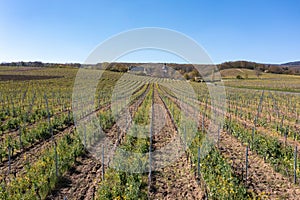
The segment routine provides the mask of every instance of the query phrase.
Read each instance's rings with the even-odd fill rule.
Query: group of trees
[[[0,63],[0,66],[10,66],[27,67],[73,67],[78,68],[82,65],[79,63],[48,63],[44,63],[39,61],[29,62],[25,62],[21,61],[19,62],[4,62]]]
[[[254,70],[258,73],[264,72],[270,73],[283,74],[300,74],[300,66],[296,67],[298,66],[291,67],[284,65],[280,65],[264,64],[252,62],[244,61],[237,61],[233,62],[227,62],[217,65],[218,69],[220,70],[234,68],[242,68]]]

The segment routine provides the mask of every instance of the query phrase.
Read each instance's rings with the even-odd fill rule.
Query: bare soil
[[[17,81],[34,80],[41,80],[50,79],[59,78],[63,78],[63,76],[46,76],[30,75],[8,75],[0,74],[0,81]]]
[[[159,115],[161,113],[165,113],[164,120],[165,124],[161,131],[155,134],[153,138],[153,147],[155,151],[156,151],[164,147],[170,143],[172,143],[176,149],[164,149],[167,153],[166,155],[162,154],[154,154],[154,164],[158,165],[165,161],[169,161],[167,159],[168,154],[173,155],[177,154],[176,158],[168,163],[163,163],[167,165],[162,168],[158,168],[153,174],[151,182],[151,188],[150,199],[203,199],[203,194],[199,185],[197,184],[196,179],[189,164],[187,156],[185,152],[184,146],[178,135],[175,125],[171,119],[170,114],[167,110],[158,94],[157,89],[154,92],[154,103],[162,106],[154,107],[154,113],[158,113],[159,116],[155,115],[153,121],[154,126],[154,130],[162,121]],[[163,109],[160,111],[156,108]]]

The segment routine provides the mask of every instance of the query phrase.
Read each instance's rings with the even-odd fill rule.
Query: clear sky
[[[211,0],[180,1],[170,0],[109,0],[105,1],[97,0],[93,1],[88,0],[0,0],[0,62],[21,61],[66,62],[84,62],[88,55],[95,47],[106,39],[120,32],[135,28],[150,27],[159,27],[171,29],[184,33],[198,42],[208,53],[215,63],[234,60],[246,60],[267,63],[280,63],[291,61],[300,60],[300,1],[296,0]],[[163,57],[146,55],[146,50],[144,58],[141,52],[136,56],[127,57],[123,61],[158,61]],[[166,56],[168,62],[179,61],[171,56]]]

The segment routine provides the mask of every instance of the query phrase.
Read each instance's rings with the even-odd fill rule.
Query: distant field
[[[256,74],[255,76],[255,72],[254,70],[244,69],[225,69],[220,71],[222,78],[237,78],[235,77],[239,75],[244,78],[245,78],[247,74],[248,76],[248,78],[257,78]],[[264,73],[263,73],[264,76],[269,75]]]
[[[267,73],[261,73],[258,78],[254,70],[244,69],[227,69],[225,70],[221,70],[220,72],[226,86],[237,87],[242,88],[257,89],[274,90],[283,91],[296,92],[300,92],[300,76],[294,75],[275,74]],[[238,74],[239,75],[243,78],[241,79],[237,79]],[[248,75],[248,79],[246,79],[246,74]]]
[[[0,75],[0,81],[4,81],[17,80],[37,80],[48,79],[59,78],[63,78],[60,76],[42,76],[26,75]]]
[[[261,72],[261,73],[258,78],[255,70],[245,69],[241,69],[231,68],[233,69],[228,69],[222,70],[220,71],[222,78],[229,79],[236,79],[236,78],[239,74],[242,78],[246,79],[246,76],[248,76],[248,79],[258,79],[256,78],[265,79],[269,78],[272,79],[272,78],[276,79],[280,78],[281,79],[287,79],[291,77],[300,77],[300,76],[288,75],[283,74],[279,74],[267,73]]]

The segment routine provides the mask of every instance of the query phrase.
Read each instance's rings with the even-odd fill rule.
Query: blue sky
[[[300,1],[278,0],[242,0],[238,1],[226,0],[187,1],[157,0],[146,1],[138,0],[119,1],[63,0],[0,0],[0,62],[21,61],[68,62],[83,62],[94,48],[108,38],[120,32],[135,28],[150,27],[159,27],[171,29],[184,33],[195,40],[204,48],[215,63],[234,60],[246,60],[267,63],[280,63],[289,61],[300,60]],[[155,61],[180,62],[180,60],[175,56],[146,51],[121,58],[125,61]]]

